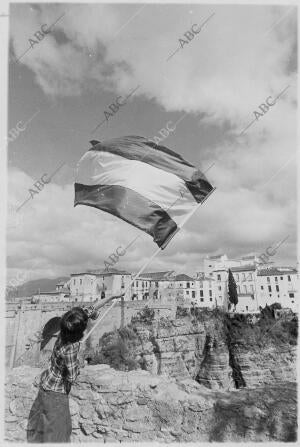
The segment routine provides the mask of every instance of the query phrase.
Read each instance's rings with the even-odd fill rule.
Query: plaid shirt
[[[55,343],[51,357],[49,368],[43,372],[41,376],[40,385],[44,390],[48,390],[66,394],[70,393],[71,386],[75,381],[80,372],[79,371],[79,362],[78,355],[80,347],[80,342],[66,344],[62,345],[60,336]],[[83,308],[90,319],[95,319],[99,316],[92,305],[91,307]]]

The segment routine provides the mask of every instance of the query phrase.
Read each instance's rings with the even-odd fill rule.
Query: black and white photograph
[[[29,443],[146,443],[154,444],[202,443],[297,443],[297,377],[299,284],[297,208],[298,113],[297,108],[298,5],[296,1],[269,2],[181,1],[123,2],[105,1],[77,2],[0,2],[1,60],[1,287],[3,299],[2,366],[2,445]]]

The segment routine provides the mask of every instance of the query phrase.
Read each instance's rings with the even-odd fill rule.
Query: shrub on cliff
[[[139,365],[138,361],[136,359],[136,352],[140,344],[140,340],[133,327],[128,326],[103,335],[99,342],[99,346],[96,352],[92,358],[89,364],[96,364],[103,363],[108,364],[114,368],[114,369],[126,371],[131,370],[138,369]]]
[[[136,314],[138,315],[133,316],[131,320],[131,324],[140,323],[147,325],[151,325],[153,321],[155,316],[155,312],[154,309],[151,309],[147,306],[145,306],[141,311]]]
[[[177,306],[176,310],[176,314],[175,318],[177,319],[183,317],[189,316],[190,314],[190,310],[187,308],[181,306]]]
[[[262,311],[259,320],[255,323],[249,322],[246,315],[238,314],[232,318],[226,317],[225,324],[227,342],[231,344],[239,344],[259,349],[264,346],[271,345],[278,347],[284,344],[297,345],[298,327],[297,318],[288,321],[283,318],[275,319],[274,314],[274,309],[270,306],[266,306]]]

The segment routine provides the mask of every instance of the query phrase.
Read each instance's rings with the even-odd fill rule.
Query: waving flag
[[[92,206],[112,214],[133,225],[151,235],[159,247],[164,248],[180,227],[185,217],[200,203],[204,201],[213,188],[202,173],[194,166],[185,160],[178,154],[166,147],[157,145],[144,137],[134,136],[128,136],[103,142],[91,141],[92,147],[83,155],[77,166],[74,206],[81,205]]]

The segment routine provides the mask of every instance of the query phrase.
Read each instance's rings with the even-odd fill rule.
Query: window
[[[294,298],[294,293],[289,293],[289,297],[292,298]]]
[[[192,298],[195,298],[195,291],[192,291]]]
[[[212,298],[210,298],[210,301],[212,301]]]
[[[261,290],[265,289],[264,288],[262,284],[261,286]]]
[[[189,282],[185,283],[187,284],[186,287],[189,288],[190,288],[190,283]]]
[[[288,276],[288,280],[290,283],[291,279],[290,275],[288,275]]]
[[[270,277],[267,277],[267,282],[270,283]]]
[[[155,283],[155,287],[158,287],[159,285],[157,280]]]
[[[222,287],[220,286],[218,286],[218,290],[222,290]]]
[[[203,297],[203,290],[200,290],[200,297]]]
[[[144,281],[142,281],[142,289],[144,286]]]
[[[283,277],[281,275],[280,280],[283,280]]]
[[[204,300],[204,298],[200,298],[200,301],[203,302]]]
[[[209,296],[212,297],[212,290],[209,290]]]
[[[136,287],[138,287],[138,281],[136,281]]]
[[[291,302],[294,303],[293,299]]]
[[[248,311],[248,306],[246,306],[246,311]]]
[[[245,273],[242,273],[242,280],[245,281],[246,280],[246,276]]]
[[[186,294],[189,295],[189,291],[187,289]]]
[[[217,276],[217,280],[220,281],[221,281],[221,275],[219,273]]]
[[[278,279],[276,275],[275,278],[275,282],[278,282]]]
[[[237,272],[236,277],[237,281],[239,281],[239,274]]]
[[[209,267],[212,267],[212,265],[209,265]]]
[[[80,285],[82,285],[82,279],[80,279]]]
[[[280,286],[276,285],[276,291],[279,292],[279,287]]]
[[[244,283],[243,288],[243,293],[247,293],[247,287]]]
[[[272,292],[272,289],[270,285],[268,287],[268,291],[271,292]]]
[[[253,294],[254,292],[254,288],[253,284],[250,284],[250,290]]]

